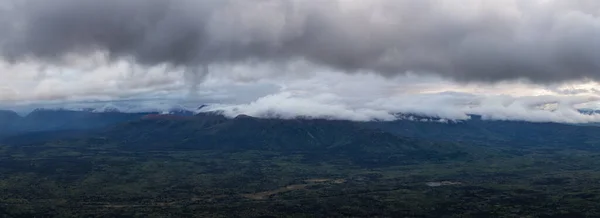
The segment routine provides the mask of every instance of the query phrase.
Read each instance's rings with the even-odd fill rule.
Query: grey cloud
[[[466,85],[416,76],[405,76],[389,79],[369,74],[348,75],[341,73],[330,73],[318,74],[307,80],[277,78],[276,80],[250,83],[236,83],[214,74],[209,75],[194,98],[186,98],[185,88],[182,83],[168,85],[160,82],[171,80],[159,71],[153,71],[143,78],[122,81],[111,87],[103,88],[102,84],[73,81],[71,77],[52,79],[39,88],[32,88],[40,91],[21,96],[21,101],[10,97],[5,101],[0,100],[0,108],[5,108],[25,111],[40,107],[77,109],[82,108],[117,108],[123,111],[136,111],[159,110],[182,106],[189,109],[195,109],[201,104],[209,104],[202,111],[222,111],[225,115],[234,117],[241,114],[264,117],[294,118],[298,116],[318,118],[341,119],[362,121],[369,120],[392,120],[397,118],[392,114],[399,113],[439,117],[451,120],[463,120],[469,118],[468,114],[478,114],[488,119],[575,123],[600,122],[600,114],[581,114],[576,109],[598,109],[600,105],[600,96],[593,93],[573,95],[564,95],[537,85],[512,83],[489,85],[471,84]],[[109,81],[117,75],[106,77],[113,70],[97,71],[87,77],[93,80]],[[569,85],[556,87],[551,90],[560,90],[598,86],[598,82],[574,86]],[[67,89],[55,89],[74,82],[83,84]],[[521,94],[516,96],[505,94],[516,90]],[[15,89],[15,92],[22,92],[29,88]],[[0,98],[5,94],[0,88]]]
[[[360,1],[338,0],[129,0],[7,0],[0,9],[0,39],[1,52],[5,59],[15,62],[33,58],[43,62],[62,63],[68,55],[87,55],[101,50],[114,59],[131,58],[141,65],[151,66],[162,64],[183,67],[195,67],[210,64],[234,64],[242,62],[261,62],[278,64],[296,60],[302,60],[348,72],[373,71],[385,76],[392,76],[409,72],[436,74],[460,81],[480,81],[493,82],[523,78],[540,83],[546,83],[585,79],[600,80],[600,2],[591,0],[556,0],[552,1],[518,0],[467,0],[460,3],[450,0],[382,0]]]

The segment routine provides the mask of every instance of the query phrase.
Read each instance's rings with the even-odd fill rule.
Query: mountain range
[[[288,120],[269,118],[257,118],[241,115],[235,118],[227,118],[215,112],[197,113],[181,109],[175,109],[165,112],[150,112],[128,113],[116,111],[96,112],[92,110],[66,110],[37,109],[25,116],[21,116],[12,111],[0,111],[0,138],[37,132],[74,131],[86,131],[95,132],[109,128],[113,133],[122,132],[128,132],[128,137],[136,136],[135,131],[146,131],[153,132],[156,136],[176,132],[180,135],[196,133],[208,134],[208,130],[213,131],[216,127],[229,129],[225,130],[233,136],[247,133],[240,128],[246,128],[250,130],[266,132],[297,128],[294,124],[315,128],[320,126],[337,125],[340,131],[349,126],[380,131],[399,136],[435,141],[455,142],[462,143],[497,144],[517,146],[527,146],[543,142],[547,145],[564,146],[576,146],[590,142],[600,141],[600,137],[597,133],[599,128],[592,125],[579,125],[518,121],[504,121],[484,120],[473,114],[469,120],[453,121],[442,120],[436,118],[413,115],[401,115],[412,119],[401,119],[394,121],[378,121],[362,122],[301,118]],[[255,133],[238,136],[249,140],[255,140],[261,134]]]
[[[12,111],[0,111],[0,136],[5,135],[32,132],[63,130],[77,130],[98,128],[114,124],[139,119],[149,113],[132,113],[110,112],[98,113],[86,111],[52,110],[38,109],[23,117]]]
[[[574,149],[590,151],[600,151],[596,145],[600,143],[600,127],[552,123],[536,123],[521,121],[497,121],[483,120],[477,115],[468,120],[456,121],[441,121],[435,118],[423,117],[392,121],[380,121],[358,122],[335,120],[300,118],[294,119],[259,118],[242,115],[232,118],[213,112],[195,114],[189,111],[183,111],[135,113],[56,110],[38,109],[26,116],[22,117],[11,111],[0,112],[0,144],[19,145],[40,145],[51,142],[64,141],[84,145],[118,145],[121,150],[148,152],[153,151],[162,152],[192,150],[219,150],[223,152],[254,150],[282,152],[286,154],[301,153],[306,159],[320,160],[335,156],[362,166],[413,163],[425,160],[442,160],[454,158],[470,159],[474,150],[485,150],[504,149],[512,154],[525,155],[528,149]]]
[[[600,198],[600,185],[596,182],[600,177],[600,126],[514,121],[490,121],[474,115],[468,120],[454,121],[410,115],[413,119],[359,122],[336,120],[300,118],[292,119],[260,118],[243,115],[231,118],[215,112],[195,113],[183,110],[164,112],[126,113],[117,111],[71,110],[51,110],[39,109],[25,116],[9,111],[0,111],[0,213],[10,217],[82,216],[91,217],[135,216],[278,217],[294,214],[302,218],[316,213],[321,217],[395,217],[446,217],[449,213],[459,217],[521,216],[542,217],[576,217],[600,214],[593,209]]]

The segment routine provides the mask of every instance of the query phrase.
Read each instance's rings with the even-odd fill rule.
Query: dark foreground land
[[[600,151],[598,147],[600,128],[557,124],[536,124],[520,122],[498,122],[475,120],[462,123],[426,123],[403,121],[388,123],[355,123],[342,121],[257,119],[249,117],[229,119],[216,115],[205,114],[183,119],[142,119],[84,133],[64,131],[22,134],[4,138],[0,150],[0,217],[596,217],[600,216]]]

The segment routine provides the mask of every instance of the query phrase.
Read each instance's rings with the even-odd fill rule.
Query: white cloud
[[[341,73],[321,71],[317,75],[309,79],[284,81],[281,92],[260,98],[248,104],[224,105],[211,107],[212,110],[223,110],[230,116],[245,114],[256,116],[270,116],[274,115],[286,118],[301,116],[323,117],[339,119],[364,120],[376,119],[385,120],[393,119],[392,113],[410,113],[452,119],[467,119],[469,114],[480,114],[486,119],[513,120],[524,120],[538,122],[564,122],[569,123],[600,122],[600,115],[585,115],[578,112],[578,108],[596,108],[600,98],[592,87],[597,83],[592,82],[573,84],[556,85],[549,87],[521,82],[501,83],[492,85],[488,84],[460,84],[437,78],[410,75],[391,79],[368,74],[349,75]],[[560,91],[573,86],[579,87],[579,92],[573,94]]]
[[[505,82],[492,84],[472,83],[456,83],[439,77],[410,74],[389,78],[369,73],[347,74],[301,62],[286,66],[277,66],[265,64],[253,64],[210,67],[210,74],[193,90],[184,70],[159,67],[143,69],[135,67],[124,61],[110,63],[99,60],[93,68],[85,61],[68,69],[42,66],[31,63],[25,63],[16,65],[0,64],[0,101],[4,108],[29,109],[36,107],[65,107],[69,108],[96,107],[114,107],[130,111],[141,111],[149,109],[165,110],[178,104],[192,110],[203,104],[210,104],[209,110],[222,110],[229,116],[244,114],[255,116],[275,116],[286,118],[301,116],[357,120],[387,120],[394,119],[393,113],[411,113],[453,119],[466,119],[468,114],[479,114],[490,119],[564,122],[572,123],[599,122],[600,117],[596,115],[582,115],[576,108],[598,108],[599,95],[596,82],[588,81],[549,85],[532,84],[522,81]]]

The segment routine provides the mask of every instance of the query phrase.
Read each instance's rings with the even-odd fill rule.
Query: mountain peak
[[[12,116],[20,117],[15,111],[7,110],[0,110],[0,117],[14,117]]]
[[[16,112],[8,110],[0,110],[0,126],[8,126],[12,125],[17,121],[22,118],[22,117],[17,114]]]
[[[237,116],[233,119],[254,119],[254,117],[248,115],[242,114],[241,114]]]

